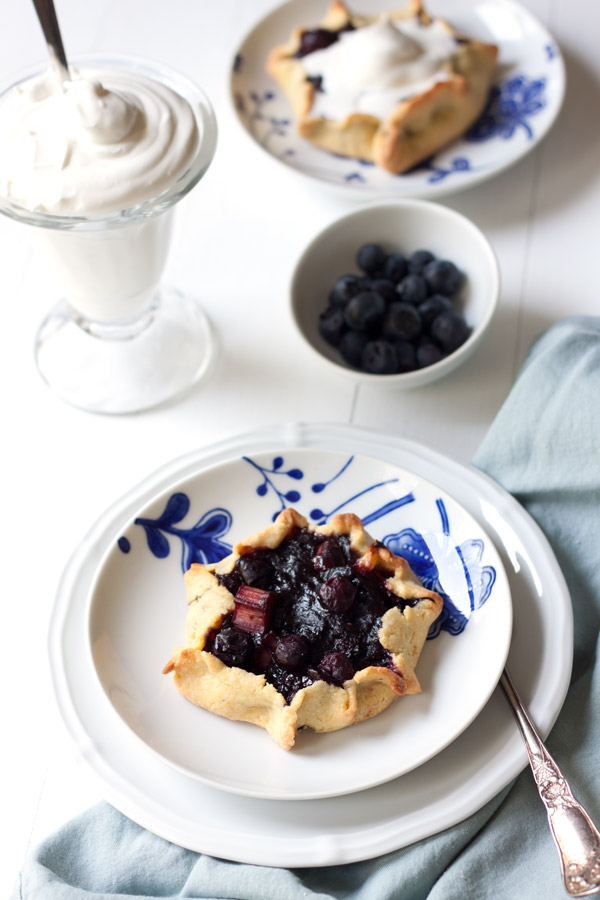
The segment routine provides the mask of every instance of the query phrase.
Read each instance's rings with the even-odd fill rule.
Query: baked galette
[[[495,69],[497,46],[468,38],[442,19],[429,17],[419,0],[410,0],[402,10],[364,17],[351,13],[340,0],[334,0],[318,27],[295,27],[287,43],[273,48],[266,63],[267,72],[281,85],[296,116],[299,134],[317,146],[339,155],[373,162],[391,173],[403,173],[464,133],[484,109]]]
[[[261,725],[284,750],[293,747],[298,729],[308,727],[322,733],[343,728],[381,713],[397,695],[416,694],[421,690],[414,670],[431,625],[442,611],[442,597],[424,588],[406,561],[369,537],[359,518],[351,514],[336,515],[325,525],[315,526],[297,512],[289,508],[280,513],[272,525],[236,545],[231,554],[216,564],[192,565],[185,577],[188,606],[184,646],[176,648],[164,672],[173,672],[177,689],[191,702],[221,716]]]

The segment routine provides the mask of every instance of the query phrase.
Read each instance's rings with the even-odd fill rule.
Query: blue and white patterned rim
[[[496,580],[496,571],[493,566],[481,564],[486,544],[480,537],[453,543],[449,513],[444,498],[435,499],[436,514],[439,519],[439,534],[447,539],[448,545],[444,553],[444,559],[454,558],[448,565],[462,566],[467,602],[457,606],[444,589],[443,580],[431,546],[431,539],[411,526],[386,534],[382,541],[393,552],[405,558],[426,587],[441,594],[445,603],[442,614],[432,627],[429,638],[437,637],[442,630],[455,636],[464,632],[472,613],[483,606],[489,598]],[[308,485],[303,484],[306,473],[296,465],[287,466],[283,456],[277,454],[268,465],[247,455],[241,458],[256,474],[255,495],[265,501],[266,513],[273,520],[286,507],[300,502],[307,496],[317,495],[321,503],[309,510],[308,518],[317,525],[323,524],[343,509],[348,510],[360,498],[370,498],[373,502],[369,512],[361,514],[366,527],[403,507],[415,502],[415,493],[410,491],[381,505],[377,503],[379,489],[399,480],[395,478],[364,484],[357,491],[352,468],[354,456],[349,456],[336,472]],[[200,511],[192,510],[189,496],[184,491],[177,491],[169,496],[162,512],[154,518],[142,516],[136,517],[133,524],[144,529],[148,548],[156,559],[166,559],[171,553],[171,540],[179,541],[181,549],[181,568],[184,573],[193,563],[214,563],[227,555],[233,549],[226,539],[230,533],[234,518],[231,511],[221,506]],[[117,542],[120,549],[125,555],[131,551],[130,539],[122,535]],[[336,484],[334,507],[327,508],[325,502],[330,487]],[[195,521],[190,527],[178,524],[191,514]]]

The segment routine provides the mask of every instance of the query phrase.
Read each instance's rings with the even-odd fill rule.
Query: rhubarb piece
[[[234,626],[243,632],[262,634],[267,630],[273,611],[276,596],[274,592],[246,585],[242,585],[238,590],[235,596],[234,610],[232,621]]]

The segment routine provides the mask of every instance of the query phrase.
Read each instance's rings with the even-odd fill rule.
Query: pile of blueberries
[[[363,275],[345,274],[336,280],[330,293],[328,307],[320,314],[319,331],[323,338],[338,350],[344,360],[350,365],[365,372],[383,375],[407,372],[432,365],[460,347],[471,333],[463,316],[454,307],[454,301],[465,280],[464,275],[452,261],[437,259],[429,250],[418,250],[407,257],[399,252],[387,254],[379,244],[369,243],[360,247],[355,260]]]

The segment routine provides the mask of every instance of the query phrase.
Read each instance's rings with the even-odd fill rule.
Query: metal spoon
[[[541,798],[546,808],[551,831],[558,849],[563,879],[567,892],[573,897],[582,897],[600,892],[600,833],[579,802],[575,799],[567,782],[536,731],[515,689],[509,674],[505,669],[500,679],[500,685],[510,705],[525,744],[536,784]]]
[[[72,80],[70,74],[54,5],[53,0],[32,0],[41,25],[48,47],[51,60],[59,76],[61,83]]]

